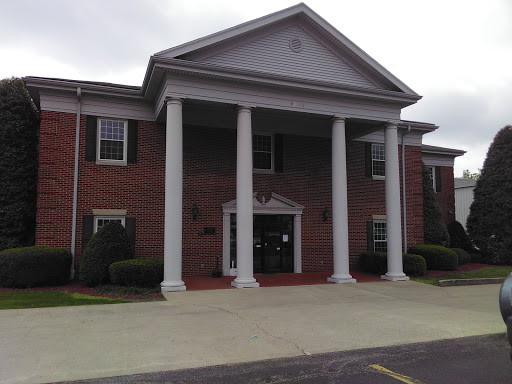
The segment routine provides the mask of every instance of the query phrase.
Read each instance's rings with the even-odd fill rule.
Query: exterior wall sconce
[[[198,204],[194,204],[191,210],[193,222],[194,220],[195,222],[198,218],[199,213],[199,209],[197,205]]]
[[[329,211],[327,207],[325,207],[322,213],[322,220],[323,222],[327,222],[329,218]]]

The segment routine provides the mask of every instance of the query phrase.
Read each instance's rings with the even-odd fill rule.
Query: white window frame
[[[254,136],[267,136],[271,138],[271,168],[269,169],[255,168],[254,165],[254,160],[253,163],[253,171],[256,173],[274,173],[275,150],[275,145],[274,134],[266,132],[253,132],[252,135],[252,140],[254,140]],[[254,156],[254,154],[255,150],[253,148],[252,150],[252,156]],[[260,152],[262,151],[257,151]]]
[[[426,166],[429,171],[429,175],[432,183],[432,187],[435,193],[437,192],[436,181],[436,167],[434,166],[428,166],[428,165]]]
[[[120,221],[124,228],[125,226],[126,218],[125,216],[105,215],[97,215],[99,216],[94,216],[94,226],[93,233],[96,233],[98,230],[98,221],[101,220],[112,220],[110,221],[116,220]]]
[[[106,165],[114,165],[127,166],[127,158],[128,136],[128,120],[111,118],[99,117],[97,120],[97,132],[96,163]],[[100,158],[101,138],[101,121],[107,121],[120,122],[124,123],[124,129],[123,152],[123,160],[103,159]]]
[[[372,226],[373,226],[372,230],[373,238],[373,248],[374,252],[384,252],[382,251],[377,251],[376,248],[376,244],[379,243],[386,243],[386,253],[387,251],[387,227],[386,220],[373,220]],[[384,240],[376,240],[376,229],[375,224],[385,224],[386,226],[386,234],[385,232],[386,239]]]
[[[372,143],[371,146],[371,154],[372,174],[372,178],[377,180],[381,180],[385,179],[385,175],[376,175],[375,173],[374,166],[374,162],[377,161],[382,162],[384,165],[385,168],[385,146],[384,144]],[[384,160],[380,159],[374,159],[373,152],[374,154],[373,148],[377,146],[382,147],[383,147],[384,153]]]

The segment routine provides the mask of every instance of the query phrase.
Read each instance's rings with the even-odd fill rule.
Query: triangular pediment
[[[251,71],[272,75],[336,84],[367,88],[383,88],[379,84],[350,65],[347,59],[340,54],[330,49],[315,37],[297,24],[256,39],[219,53],[215,53],[208,57],[199,58],[198,62],[226,67]]]
[[[257,76],[296,81],[306,81],[326,85],[401,92],[413,96],[418,95],[389,72],[307,6],[302,3],[297,5],[214,34],[158,53],[154,55],[155,60],[178,60],[182,63],[188,62],[209,67],[212,72],[217,68],[249,73]]]
[[[270,198],[263,196],[259,196],[256,191],[253,195],[253,214],[302,214],[303,206],[272,192]],[[222,205],[223,211],[225,213],[236,213],[237,207],[237,200],[233,200]]]

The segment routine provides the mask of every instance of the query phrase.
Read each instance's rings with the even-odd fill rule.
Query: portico
[[[165,234],[164,258],[165,272],[162,291],[186,290],[182,280],[183,164],[183,106],[191,104],[208,105],[211,112],[219,106],[236,111],[236,123],[221,122],[218,113],[212,112],[209,119],[200,110],[189,118],[195,123],[208,121],[215,126],[223,125],[236,131],[236,254],[237,276],[232,285],[237,288],[258,287],[253,270],[253,167],[253,115],[278,113],[295,118],[296,125],[289,124],[287,133],[292,135],[321,136],[331,139],[331,201],[324,202],[333,208],[329,214],[332,221],[332,274],[328,281],[335,283],[355,283],[349,271],[349,218],[347,180],[347,141],[370,134],[385,137],[385,196],[388,250],[388,271],[383,278],[395,281],[407,279],[402,270],[400,186],[399,181],[398,130],[401,108],[416,102],[420,97],[302,3],[285,10],[222,32],[155,54],[151,59],[143,86],[143,93],[156,99],[157,117],[166,121]],[[301,116],[312,116],[313,124],[301,124]],[[280,60],[269,62],[265,57],[270,53]],[[270,161],[269,174],[274,174],[273,157]],[[302,243],[308,241],[294,228]],[[294,272],[302,271],[299,265]],[[306,207],[308,202],[299,202]]]
[[[224,207],[224,216],[223,237],[229,236],[229,212],[236,214],[236,255],[237,277],[231,284],[237,288],[259,287],[253,272],[253,214],[270,213],[254,207],[252,144],[252,113],[257,107],[239,105],[232,107],[236,109],[236,201]],[[183,97],[172,97],[166,97],[166,153],[165,240],[164,253],[165,269],[162,291],[179,291],[187,289],[181,277],[182,254],[182,207],[183,171]],[[347,193],[346,133],[346,123],[351,117],[334,116],[330,119],[332,152],[332,220],[333,274],[327,281],[334,283],[356,283],[349,272],[349,251]],[[402,262],[400,212],[400,197],[397,127],[397,123],[383,123],[385,133],[386,153],[386,215],[388,219],[388,273],[381,278],[395,281],[408,279],[402,271]],[[295,212],[294,231],[299,252],[295,252],[295,265],[294,272],[301,272],[300,258],[301,231],[300,227],[302,210]],[[223,257],[224,274],[229,267],[229,254]]]

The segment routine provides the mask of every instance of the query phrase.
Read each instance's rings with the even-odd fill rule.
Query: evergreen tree
[[[424,215],[423,213],[424,221],[424,243],[428,244],[444,246],[449,246],[450,240],[447,228],[444,222],[441,210],[437,202],[428,171],[424,164],[422,165],[423,175],[423,205]]]
[[[474,199],[470,208],[470,212],[467,222],[467,227],[470,237],[479,249],[484,260],[491,263],[502,264],[512,264],[512,126],[508,125],[498,132],[489,148],[480,177],[477,181],[474,191]]]
[[[5,249],[33,245],[34,240],[37,186],[38,140],[39,118],[34,105],[21,79],[17,78],[0,80],[0,251]]]

